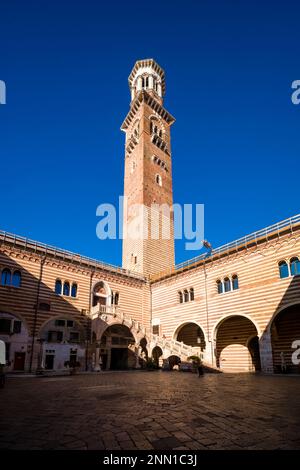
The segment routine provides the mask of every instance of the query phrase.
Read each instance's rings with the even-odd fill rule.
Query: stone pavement
[[[105,449],[110,450],[125,449],[183,449],[300,449],[300,377],[270,376],[247,374],[208,374],[199,378],[196,374],[177,372],[163,372],[129,371],[125,372],[107,372],[90,375],[80,375],[69,377],[24,377],[8,378],[5,389],[0,390],[0,449]]]

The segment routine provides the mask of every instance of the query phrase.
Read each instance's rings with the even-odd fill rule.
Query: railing
[[[150,330],[145,327],[138,321],[126,316],[122,310],[117,306],[96,305],[98,306],[93,307],[91,311],[91,318],[94,319],[98,316],[105,315],[114,315],[123,323],[124,321],[137,331],[142,333],[149,341],[149,342],[161,347],[163,349],[168,349],[171,355],[179,355],[180,357],[183,355],[187,357],[194,355],[198,355],[203,360],[203,354],[201,351],[199,354],[199,348],[187,345],[174,339],[168,340],[162,337],[153,334]]]
[[[281,231],[286,228],[290,228],[291,232],[300,222],[300,214],[297,215],[250,234],[212,250],[208,253],[204,253],[188,260],[178,264],[172,269],[166,270],[151,276],[150,277],[151,280],[157,280],[166,276],[177,273],[194,265],[199,262],[231,251],[241,249],[247,246],[250,242],[256,243],[260,240],[269,237],[267,236],[277,232],[279,237]]]
[[[78,254],[72,252],[67,250],[58,248],[44,243],[35,241],[25,237],[15,235],[5,231],[0,230],[0,240],[3,243],[7,243],[12,244],[15,246],[21,246],[25,249],[31,250],[35,252],[41,251],[47,255],[55,257],[59,257],[75,263],[82,264],[87,264],[90,266],[112,271],[126,275],[130,277],[133,277],[138,279],[145,280],[145,276],[141,274],[107,263],[104,263],[100,261]]]

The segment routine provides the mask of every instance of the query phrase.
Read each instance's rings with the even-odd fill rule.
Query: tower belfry
[[[137,60],[129,77],[129,84],[131,96],[130,110],[120,128],[126,133],[125,154],[125,165],[124,188],[125,204],[123,230],[123,267],[146,275],[150,275],[174,267],[174,234],[172,206],[173,202],[171,149],[170,140],[170,128],[176,119],[163,107],[163,97],[165,93],[165,75],[163,70],[153,59]],[[134,237],[132,229],[136,223],[143,233],[143,237]],[[137,222],[137,212],[143,208],[143,213],[139,212],[139,222]]]

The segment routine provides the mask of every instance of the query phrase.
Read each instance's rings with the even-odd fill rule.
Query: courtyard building
[[[175,266],[173,214],[157,211],[153,227],[153,204],[173,206],[171,127],[175,120],[164,107],[165,73],[153,59],[137,61],[129,77],[131,100],[129,111],[121,127],[125,134],[124,192],[127,208],[124,219],[124,232],[130,232],[135,221],[135,209],[138,203],[143,206],[143,218],[148,235],[144,240],[124,237],[122,267],[113,266],[58,248],[0,231],[0,339],[6,342],[8,369],[15,372],[47,370],[60,371],[66,369],[67,365],[76,362],[81,370],[94,370],[139,369],[151,357],[158,366],[166,364],[176,365],[194,354],[199,355],[207,365],[225,372],[281,372],[283,361],[288,372],[299,373],[300,367],[294,359],[295,341],[300,340],[300,214],[236,240],[183,263]],[[169,226],[169,238],[162,236],[162,226]]]

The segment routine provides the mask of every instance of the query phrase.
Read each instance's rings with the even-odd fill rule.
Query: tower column
[[[149,88],[152,89],[154,88],[154,79],[152,75],[150,75],[149,78]]]
[[[137,82],[137,91],[140,91],[142,88],[142,77],[140,77],[142,76],[138,77]]]

